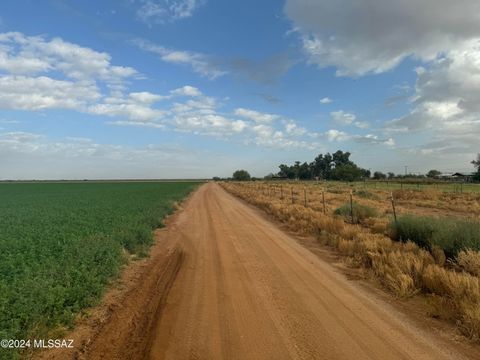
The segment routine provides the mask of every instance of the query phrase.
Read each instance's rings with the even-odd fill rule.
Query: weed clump
[[[460,267],[464,270],[473,275],[480,277],[480,252],[467,249],[469,250],[464,250],[459,253],[457,257],[457,262]]]
[[[360,204],[357,202],[353,202],[353,223],[361,223],[365,220],[374,217],[378,216],[377,210],[373,208],[366,205]],[[352,214],[352,208],[349,202],[347,202],[340,207],[336,209],[334,213],[337,215],[339,215],[351,220]]]
[[[395,221],[392,221],[389,226],[392,239],[403,242],[410,240],[418,245],[431,251],[434,246],[441,248],[445,253],[448,258],[455,258],[458,253],[463,250],[468,249],[480,251],[480,224],[469,221],[446,218],[422,217],[407,215],[399,218]]]

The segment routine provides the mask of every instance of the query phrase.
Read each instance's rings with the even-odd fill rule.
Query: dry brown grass
[[[480,276],[480,253],[475,251],[469,250],[465,250],[467,251],[462,251],[458,254],[457,259],[457,263],[466,271],[471,274],[476,276]]]
[[[286,224],[291,230],[307,235],[314,235],[320,243],[333,247],[345,258],[348,265],[361,268],[376,279],[380,284],[398,297],[410,297],[421,292],[430,296],[432,306],[431,315],[454,321],[465,335],[475,339],[480,339],[480,262],[480,252],[464,251],[458,255],[458,264],[465,272],[459,272],[445,268],[445,255],[441,249],[435,248],[430,253],[411,242],[403,243],[395,242],[384,235],[387,219],[371,219],[362,226],[347,224],[339,217],[334,217],[330,211],[323,215],[323,205],[320,197],[312,195],[313,191],[309,189],[309,202],[306,208],[301,201],[302,188],[297,185],[295,203],[291,202],[290,186],[284,188],[284,198],[280,199],[280,189],[267,193],[261,185],[251,183],[223,183],[223,187],[235,195],[261,208],[278,220]],[[427,201],[435,201],[446,195],[434,192],[425,195],[418,191],[403,191],[399,197],[411,199],[422,197]],[[336,188],[337,194],[326,194],[326,201],[331,209],[336,204],[343,202],[348,193]],[[465,194],[454,194],[460,198]],[[317,195],[322,193],[317,189]]]
[[[440,248],[436,246],[433,246],[431,252],[432,255],[435,261],[435,263],[441,266],[444,266],[446,262],[446,257],[444,251]]]
[[[451,319],[456,321],[458,326],[462,333],[471,338],[478,340],[480,336],[480,279],[476,277],[463,272],[461,273],[447,270],[436,265],[432,265],[427,267],[423,275],[423,281],[425,288],[436,296],[435,298],[437,303],[436,307],[437,315],[442,317]]]

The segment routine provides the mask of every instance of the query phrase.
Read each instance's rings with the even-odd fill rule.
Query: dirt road
[[[130,294],[130,300],[104,327],[92,342],[86,355],[88,359],[106,358],[193,359],[349,359],[462,359],[453,343],[447,343],[405,321],[405,317],[383,301],[376,299],[348,280],[331,266],[297,243],[295,239],[282,231],[258,212],[226,192],[216,184],[210,183],[201,187],[186,204],[184,209],[162,236],[175,260],[170,264],[176,276],[169,286],[157,286],[171,281],[159,280],[156,284],[152,279]],[[155,310],[143,303],[132,299],[148,296],[148,288],[155,288],[156,293],[150,295],[150,304],[161,300],[162,304]],[[141,316],[144,307],[150,321],[130,320],[133,307],[140,307],[134,317]],[[169,288],[168,296],[159,298],[157,294]],[[131,336],[144,341],[129,342]]]

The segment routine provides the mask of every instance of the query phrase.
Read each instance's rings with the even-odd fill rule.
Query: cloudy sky
[[[233,1],[211,0],[117,0],[113,1],[8,0],[0,2],[0,179],[166,178],[228,176],[237,168],[245,168],[258,177],[276,171],[278,164],[312,160],[317,154],[343,149],[352,152],[352,159],[365,168],[403,173],[406,165],[411,172],[425,172],[433,168],[443,171],[472,171],[471,161],[480,149],[480,2],[476,0],[290,0],[251,0]]]

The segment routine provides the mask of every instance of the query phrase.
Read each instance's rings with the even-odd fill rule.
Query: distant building
[[[475,173],[464,173],[457,172],[453,173],[442,173],[434,177],[437,179],[453,181],[472,182],[474,177]]]
[[[448,180],[452,180],[454,179],[453,177],[453,173],[442,173],[436,176],[434,177],[438,179]]]
[[[464,181],[465,182],[472,182],[475,173],[463,173],[457,172],[453,174],[452,175],[453,179],[458,180]]]

